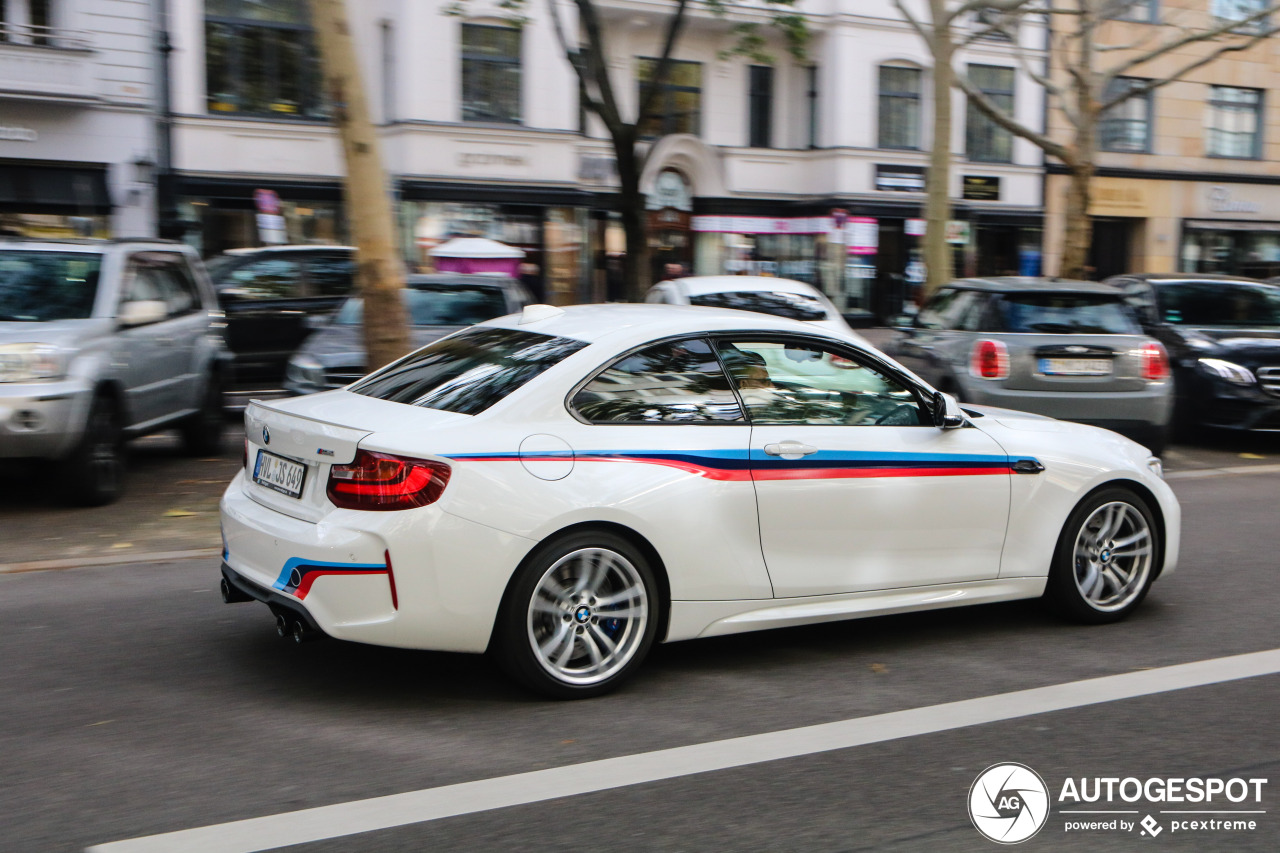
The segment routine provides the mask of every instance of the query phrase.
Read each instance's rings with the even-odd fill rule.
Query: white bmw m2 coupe
[[[317,636],[406,648],[494,654],[514,679],[561,699],[594,696],[614,688],[641,664],[653,643],[898,612],[1040,597],[1068,616],[1091,623],[1117,620],[1138,606],[1157,577],[1175,568],[1181,512],[1155,457],[1116,433],[1012,411],[964,407],[872,348],[799,321],[739,311],[657,305],[594,305],[564,308],[537,306],[444,337],[341,390],[248,406],[245,466],[222,497],[224,599],[268,603],[283,636]]]

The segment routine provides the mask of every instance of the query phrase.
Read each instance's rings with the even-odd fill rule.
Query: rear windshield
[[[585,342],[529,332],[485,327],[469,329],[438,341],[394,363],[351,386],[348,390],[379,399],[465,414],[478,414],[570,355],[587,346]]]
[[[1251,327],[1280,326],[1280,287],[1259,284],[1220,282],[1181,282],[1177,283],[1158,284],[1157,289],[1161,321],[1175,325],[1204,326]]]
[[[826,319],[826,306],[815,297],[803,294],[783,292],[743,291],[711,293],[690,296],[690,304],[698,306],[737,309],[800,320],[813,321]]]
[[[91,316],[99,279],[101,256],[95,253],[36,252],[0,249],[0,321],[46,321],[87,318]]]
[[[1059,334],[1140,334],[1141,330],[1130,310],[1117,295],[1078,293],[1017,293],[1004,296],[998,303],[998,314],[1002,331],[1016,333]]]
[[[509,313],[502,290],[495,287],[452,285],[448,286],[416,286],[403,291],[410,324],[416,326],[458,326],[471,325]],[[361,298],[353,298],[346,302],[336,316],[335,322],[344,325],[358,325],[362,322],[363,306]]]

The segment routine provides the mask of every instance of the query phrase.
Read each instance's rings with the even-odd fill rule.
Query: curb
[[[32,572],[67,570],[125,564],[167,562],[188,559],[220,556],[221,552],[217,547],[181,551],[151,552],[106,556],[56,559],[6,564],[0,564],[0,574],[10,574]]]

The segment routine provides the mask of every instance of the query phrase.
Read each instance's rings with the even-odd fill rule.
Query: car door
[[[667,566],[673,600],[769,599],[773,593],[759,544],[756,499],[748,468],[750,427],[708,340],[697,336],[654,343],[623,355],[602,368],[570,396],[570,412],[583,424],[570,435],[575,473],[582,494],[626,494],[615,508],[638,521]]]
[[[149,255],[154,275],[164,292],[169,317],[161,323],[168,352],[165,386],[161,401],[165,416],[198,408],[204,379],[200,374],[200,366],[197,362],[200,338],[209,331],[209,319],[192,272],[184,256],[178,253],[157,253]]]
[[[993,579],[998,575],[1008,513],[1010,488],[1008,458],[996,442],[974,427],[942,430],[933,425],[921,391],[885,363],[855,349],[817,339],[779,336],[739,336],[717,339],[717,347],[748,410],[751,423],[751,459],[765,560],[777,597],[819,595]]]
[[[163,315],[150,322],[120,328],[114,357],[117,373],[124,385],[129,426],[153,422],[167,413],[166,396],[169,392],[170,365],[174,340]],[[167,306],[167,287],[158,272],[153,254],[144,252],[131,255],[126,261],[117,316],[128,313],[130,303],[159,303]]]

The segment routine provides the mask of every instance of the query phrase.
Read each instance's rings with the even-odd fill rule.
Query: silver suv
[[[196,251],[179,243],[144,239],[105,241],[29,241],[0,239],[0,459],[32,458],[56,461],[67,502],[95,506],[116,500],[122,490],[125,439],[169,428],[179,428],[188,453],[206,455],[220,451],[223,429],[222,395],[229,363],[223,339],[223,317]]]

